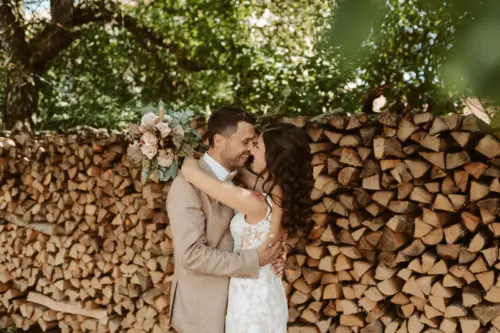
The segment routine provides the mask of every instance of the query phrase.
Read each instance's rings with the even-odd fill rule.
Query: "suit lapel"
[[[215,173],[209,165],[204,159],[202,156],[199,161],[200,168],[208,174],[213,177],[217,179],[218,179]],[[221,203],[215,199],[205,194],[209,199],[218,209],[223,208],[232,209]]]
[[[215,178],[217,178],[213,170],[212,169],[204,159],[203,157],[199,159],[199,164],[202,170],[203,170]]]

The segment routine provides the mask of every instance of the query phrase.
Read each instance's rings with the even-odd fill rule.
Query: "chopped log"
[[[27,297],[27,301],[43,305],[46,307],[55,311],[74,314],[97,319],[102,320],[107,320],[107,313],[106,309],[97,309],[95,308],[91,310],[79,307],[78,305],[71,304],[64,302],[58,302],[53,300],[46,296],[36,292],[30,292]]]
[[[405,183],[401,183],[398,187],[398,197],[397,195],[398,200],[401,200],[406,198],[409,196],[415,185],[413,183],[407,182],[403,182]]]
[[[418,160],[405,160],[404,162],[406,166],[407,166],[411,173],[414,178],[419,178],[423,176],[430,168],[430,166],[426,163],[422,161]]]
[[[469,163],[464,166],[464,170],[471,175],[477,180],[481,177],[488,168],[488,165],[485,164],[481,162],[472,162],[470,163]]]
[[[479,288],[475,288],[471,286],[466,286],[463,290],[462,298],[462,302],[463,306],[467,307],[471,307],[476,305],[480,303],[482,300],[481,290]]]
[[[441,194],[446,195],[454,194],[459,192],[459,188],[455,186],[455,183],[451,177],[447,177],[442,181],[441,188]]]
[[[429,132],[430,135],[434,135],[442,132],[450,130],[447,123],[445,122],[443,118],[437,117],[436,117],[433,122]]]
[[[329,157],[327,160],[327,167],[328,175],[332,175],[336,171],[341,168],[341,165],[336,158],[332,157]],[[314,156],[316,156],[315,154]]]
[[[379,176],[380,175],[376,174],[372,176],[367,178],[364,178],[362,182],[362,186],[364,189],[373,190],[379,190],[381,189],[380,185],[380,181]]]
[[[399,140],[402,142],[406,141],[411,135],[419,129],[419,127],[415,125],[411,122],[403,118],[399,122],[397,134]]]
[[[336,190],[338,189],[339,185],[334,179],[328,176],[323,175],[319,175],[316,179],[314,186],[317,189],[327,194],[328,195],[332,193]]]
[[[360,134],[363,141],[363,145],[366,146],[371,146],[374,135],[375,135],[376,129],[375,127],[364,127],[360,129]]]
[[[394,198],[395,194],[394,192],[390,191],[377,191],[372,195],[372,199],[376,202],[383,206],[387,207],[388,206],[390,201]]]
[[[342,138],[342,134],[340,133],[328,131],[325,131],[324,133],[327,138],[334,144],[338,144],[341,138]]]
[[[462,221],[464,226],[471,232],[475,232],[479,224],[480,220],[480,218],[468,212],[462,212],[461,215]]]
[[[310,148],[312,154],[315,154],[321,152],[329,151],[333,149],[333,147],[332,143],[325,142],[323,143],[313,143],[309,144]],[[325,133],[326,135],[326,132]]]
[[[445,156],[443,152],[421,152],[418,154],[433,165],[441,169],[445,169]]]
[[[425,203],[429,204],[433,202],[434,196],[422,187],[415,187],[412,191],[410,195],[410,200],[417,201],[415,202]]]
[[[358,153],[355,149],[349,148],[343,148],[342,151],[340,158],[340,162],[344,164],[356,167],[360,167],[363,165],[360,157]]]
[[[346,117],[342,115],[335,115],[330,119],[329,124],[337,129],[341,130],[345,128],[346,124]]]
[[[460,152],[448,154],[446,156],[446,167],[448,170],[457,168],[470,162],[470,158],[466,152],[462,151]]]
[[[405,158],[406,154],[402,150],[401,144],[396,139],[390,138],[384,138],[378,137],[380,138],[375,138],[373,142],[373,146],[375,158],[380,159],[390,156],[401,158]]]
[[[437,194],[436,198],[433,205],[433,209],[441,210],[451,212],[456,212],[455,208],[454,207],[450,201],[449,198],[446,197],[441,194]]]
[[[450,114],[452,115],[448,115],[443,118],[447,125],[450,130],[454,130],[458,129],[460,125],[462,120],[462,116],[458,114]]]
[[[353,167],[345,167],[339,172],[338,177],[338,182],[342,185],[347,185],[357,180],[357,176],[359,175],[359,170]]]
[[[464,317],[467,315],[467,311],[466,308],[465,308],[459,304],[452,304],[448,305],[444,314],[444,317],[447,318],[457,318]]]
[[[469,174],[466,171],[462,170],[455,170],[454,173],[454,181],[456,185],[460,190],[461,192],[465,193],[467,189],[468,185]]]
[[[468,144],[471,138],[471,133],[465,132],[452,132],[451,135],[456,142],[462,147],[465,148]]]
[[[472,310],[477,319],[480,321],[482,325],[486,325],[493,320],[499,316],[500,316],[500,304],[494,304],[490,305],[486,303],[483,303],[473,307]]]
[[[476,144],[475,150],[487,157],[492,158],[498,156],[500,153],[500,144],[493,136],[489,135],[487,135],[481,139],[477,145]]]
[[[460,318],[459,321],[462,332],[475,332],[479,329],[480,325],[480,321],[474,318]]]
[[[376,161],[372,159],[368,159],[363,165],[363,167],[361,171],[360,178],[366,178],[374,175],[380,173],[380,169],[379,165]]]
[[[433,116],[430,112],[421,112],[423,113],[418,113],[414,115],[414,123],[418,125],[428,123],[432,121],[434,117]]]
[[[470,201],[477,201],[487,196],[489,192],[489,186],[478,182],[477,181],[473,181],[471,182],[470,195]]]
[[[361,143],[361,138],[357,136],[353,135],[344,135],[339,141],[339,146],[344,147],[356,147],[360,145]]]

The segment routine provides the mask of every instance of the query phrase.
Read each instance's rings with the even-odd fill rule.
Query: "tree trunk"
[[[7,72],[7,80],[5,94],[5,103],[3,113],[3,121],[6,129],[11,129],[19,121],[29,120],[30,124],[33,124],[32,116],[36,114],[39,97],[39,79],[31,72],[15,68]]]

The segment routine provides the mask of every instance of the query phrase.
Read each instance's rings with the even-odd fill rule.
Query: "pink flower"
[[[145,145],[152,145],[156,147],[158,141],[156,136],[152,133],[151,132],[147,132],[143,134],[141,138],[141,141],[143,141]]]
[[[184,137],[184,131],[181,125],[178,125],[173,129],[172,134],[172,140],[176,148],[180,148],[182,144]]]
[[[169,124],[162,122],[158,122],[160,123],[156,124],[156,128],[159,130],[161,138],[166,138],[170,133],[173,130],[167,125]]]
[[[141,126],[144,127],[152,127],[158,122],[159,118],[159,117],[154,114],[153,112],[149,112],[142,117],[141,122]]]
[[[184,131],[181,125],[176,125],[176,126],[173,131],[175,135],[181,137],[179,138],[184,138],[185,133],[184,132]]]
[[[157,149],[156,144],[152,144],[146,143],[141,148],[142,153],[149,159],[151,160],[157,153]]]
[[[168,149],[166,150],[161,150],[159,151],[159,155],[157,159],[158,160],[158,164],[163,167],[170,167],[170,166],[173,162],[175,157],[172,149]]]

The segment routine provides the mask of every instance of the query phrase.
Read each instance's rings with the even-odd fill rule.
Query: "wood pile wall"
[[[500,332],[499,236],[500,231],[500,143],[493,135],[484,132],[483,125],[474,115],[435,117],[428,113],[398,115],[383,113],[377,116],[334,116],[305,124],[304,128],[311,138],[315,187],[311,197],[314,201],[314,227],[308,237],[288,240],[290,249],[284,281],[289,299],[289,333],[326,332],[347,333]],[[0,226],[0,328],[13,324],[24,328],[36,323],[46,329],[58,326],[65,332],[166,332],[170,276],[173,272],[172,241],[164,206],[169,184],[140,184],[140,170],[129,166],[125,158],[126,142],[124,135],[93,132],[69,135],[43,135],[33,138],[18,132],[0,140],[0,217],[4,222]]]
[[[484,125],[474,116],[451,115],[446,117],[434,117],[428,113],[397,115],[385,112],[374,118],[363,115],[356,117],[334,116],[319,123],[310,123],[305,127],[313,143],[315,188],[313,192],[315,226],[307,239],[292,240],[295,254],[289,257],[286,273],[287,289],[290,296],[290,322],[310,323],[300,328],[292,323],[290,332],[349,332],[382,333],[457,332],[472,333],[480,330],[491,333],[500,331],[500,310],[499,249],[500,225],[498,221],[500,193],[500,144],[495,137],[481,132]]]
[[[85,131],[69,135],[43,135],[33,139],[21,133],[0,140],[0,165],[1,169],[0,216],[4,222],[0,227],[0,328],[14,325],[24,329],[37,322],[44,330],[59,326],[63,332],[149,332],[162,333],[168,331],[167,316],[170,277],[173,272],[172,244],[167,215],[164,209],[168,185],[153,183],[143,186],[140,179],[140,170],[129,166],[125,156],[127,145],[124,135]]]

